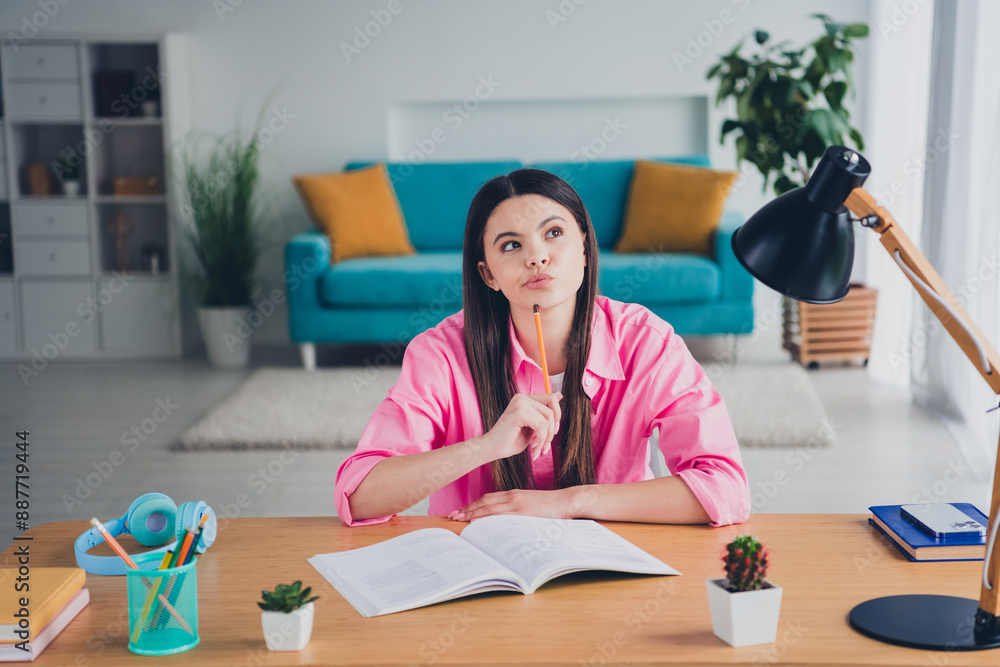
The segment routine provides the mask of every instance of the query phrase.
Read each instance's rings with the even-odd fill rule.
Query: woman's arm
[[[356,520],[392,515],[404,510],[491,460],[481,435],[466,441],[420,453],[394,456],[382,459],[374,466],[354,492],[347,498],[352,517]]]
[[[468,521],[496,514],[516,514],[564,519],[585,518],[598,520],[682,524],[706,524],[712,519],[680,477],[665,477],[656,479],[628,483],[584,485],[554,490],[515,490],[486,494],[448,517],[462,521]]]

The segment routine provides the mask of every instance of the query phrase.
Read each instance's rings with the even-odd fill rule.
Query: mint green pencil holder
[[[158,569],[164,553],[148,553],[132,557],[139,569],[126,570],[129,619],[129,650],[140,655],[168,655],[188,650],[199,644],[197,605],[196,557],[186,565],[162,570]]]

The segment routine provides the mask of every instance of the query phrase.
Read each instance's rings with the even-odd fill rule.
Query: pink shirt
[[[736,438],[722,398],[671,326],[644,307],[596,296],[591,347],[583,378],[584,391],[591,398],[594,455],[597,483],[606,484],[652,480],[649,439],[654,428],[659,428],[658,442],[670,471],[686,483],[711,518],[712,526],[743,522],[750,514],[750,493]],[[335,486],[337,515],[350,526],[382,523],[396,515],[353,521],[347,499],[380,460],[394,455],[420,453],[458,443],[483,434],[477,395],[466,356],[463,331],[464,315],[461,311],[415,337],[406,348],[399,379],[370,419],[354,453],[339,466]],[[485,464],[430,495],[428,514],[442,516],[494,491],[489,466]],[[541,368],[523,352],[509,318],[512,366],[519,393],[545,393]],[[532,462],[537,489],[554,489],[553,461],[550,454]]]

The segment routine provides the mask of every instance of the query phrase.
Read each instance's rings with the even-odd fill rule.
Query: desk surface
[[[958,595],[978,599],[981,562],[913,563],[906,560],[866,523],[866,515],[757,515],[745,524],[720,528],[605,522],[606,526],[682,572],[679,578],[604,573],[575,573],[548,583],[532,595],[490,593],[387,616],[364,619],[305,561],[311,555],[361,547],[419,528],[442,526],[458,532],[465,526],[439,517],[405,516],[375,526],[348,528],[336,518],[247,519],[221,520],[216,544],[200,557],[198,568],[200,645],[188,652],[163,658],[142,657],[129,652],[125,577],[87,576],[92,601],[34,662],[39,665],[201,664],[224,665],[457,665],[502,663],[524,665],[699,664],[998,665],[999,652],[939,653],[889,646],[866,638],[850,628],[845,617],[855,604],[880,595],[927,593]],[[743,532],[757,535],[772,552],[770,579],[784,588],[777,642],[770,645],[733,649],[713,635],[704,579],[720,577],[723,545]],[[262,589],[301,579],[318,594],[312,641],[301,653],[270,653],[264,646],[257,603]],[[75,566],[72,542],[89,524],[79,521],[47,524],[31,529],[30,553],[32,566]],[[13,545],[0,555],[0,567],[14,567]],[[142,549],[129,537],[122,544],[133,553]]]

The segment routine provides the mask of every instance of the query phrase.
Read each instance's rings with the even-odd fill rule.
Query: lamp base
[[[856,630],[874,639],[896,645],[914,648],[947,651],[961,651],[1000,648],[1000,635],[989,632],[975,632],[979,601],[960,597],[933,595],[900,595],[873,599],[855,606],[849,614],[850,625]]]

